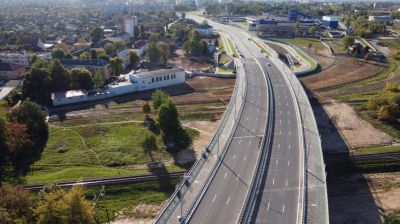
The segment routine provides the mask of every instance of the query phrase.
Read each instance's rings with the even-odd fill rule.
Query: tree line
[[[7,112],[4,110],[0,110],[0,184],[2,180],[17,180],[16,176],[22,175],[29,171],[29,167],[40,158],[43,150],[47,142],[49,133],[46,121],[47,114],[37,105],[29,101],[25,101]]]
[[[388,83],[385,88],[382,94],[376,96],[369,99],[367,104],[367,108],[370,114],[374,117],[382,121],[392,123],[397,123],[397,121],[400,117],[400,83]]]

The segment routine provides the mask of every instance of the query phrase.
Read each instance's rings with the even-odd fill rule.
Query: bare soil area
[[[163,206],[165,204],[163,203],[159,205],[147,204],[139,204],[129,211],[123,210],[125,211],[121,211],[122,214],[118,216],[115,220],[110,223],[114,224],[129,224],[133,223],[138,224],[148,224],[152,223],[152,221],[157,215]]]
[[[356,113],[352,107],[348,104],[337,101],[332,101],[323,105],[329,117],[335,124],[336,128],[345,139],[347,144],[350,149],[380,145],[387,145],[391,144],[395,141],[392,137],[381,131],[376,129],[369,123],[358,117]],[[335,148],[334,141],[332,141],[332,148]]]
[[[190,58],[184,55],[184,51],[181,49],[177,49],[175,52],[175,57],[168,59],[167,63],[190,70],[200,70],[206,68],[208,68],[213,65],[213,60],[212,56],[194,57]]]
[[[220,120],[215,122],[209,121],[184,121],[182,122],[183,126],[191,128],[196,130],[199,131],[200,135],[194,141],[192,145],[194,151],[197,159],[198,158],[199,158],[205,147],[211,140],[221,121]]]
[[[330,214],[330,223],[335,224],[350,223],[371,224],[382,223],[384,216],[392,212],[400,209],[400,204],[398,201],[400,197],[400,173],[396,172],[397,173],[385,173],[369,174],[363,175],[359,174],[346,177],[335,178],[331,178],[328,185],[329,204]]]
[[[356,59],[348,57],[342,56],[338,56],[337,60],[335,65],[327,69],[320,72],[320,73],[302,78],[302,82],[306,85],[308,89],[313,90],[317,90],[338,85],[343,84],[354,81],[368,78],[374,76],[379,70],[383,69],[385,65],[382,63],[370,61],[366,61],[362,59]]]

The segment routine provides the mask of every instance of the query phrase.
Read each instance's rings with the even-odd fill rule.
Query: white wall
[[[174,72],[168,73],[164,75],[155,76],[151,77],[147,77],[143,78],[139,76],[135,75],[131,78],[133,78],[138,81],[139,86],[139,90],[143,91],[144,90],[155,89],[164,87],[178,84],[186,82],[185,81],[185,73],[184,71],[180,71],[178,72]],[[166,76],[169,75],[169,80],[164,80],[164,76]],[[157,77],[162,80],[157,82]],[[175,78],[171,78],[173,74],[174,75],[175,73]],[[154,79],[154,82],[152,82],[152,79]]]

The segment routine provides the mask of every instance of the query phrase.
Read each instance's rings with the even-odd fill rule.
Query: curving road
[[[183,211],[185,218],[184,222],[193,223],[234,223],[238,222],[246,200],[252,180],[256,170],[261,150],[269,150],[269,163],[260,194],[254,215],[256,223],[302,223],[302,204],[303,166],[301,132],[298,119],[299,115],[292,88],[281,73],[265,56],[245,32],[233,27],[208,21],[210,25],[226,34],[232,40],[242,57],[247,80],[247,92],[243,110],[239,118],[239,123],[220,165],[200,200],[191,209]],[[273,126],[271,142],[266,144],[266,148],[261,148],[268,122],[273,122]],[[179,223],[175,212],[167,222],[172,223]],[[187,16],[201,22],[203,18],[189,15]],[[270,110],[273,114],[273,120],[268,120]],[[272,85],[267,85],[268,81]],[[273,86],[270,90],[268,86]]]

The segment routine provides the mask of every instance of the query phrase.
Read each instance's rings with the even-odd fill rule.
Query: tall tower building
[[[134,37],[135,35],[135,26],[137,26],[137,17],[135,16],[126,16],[122,17],[122,31],[127,33],[131,36],[129,37]]]

